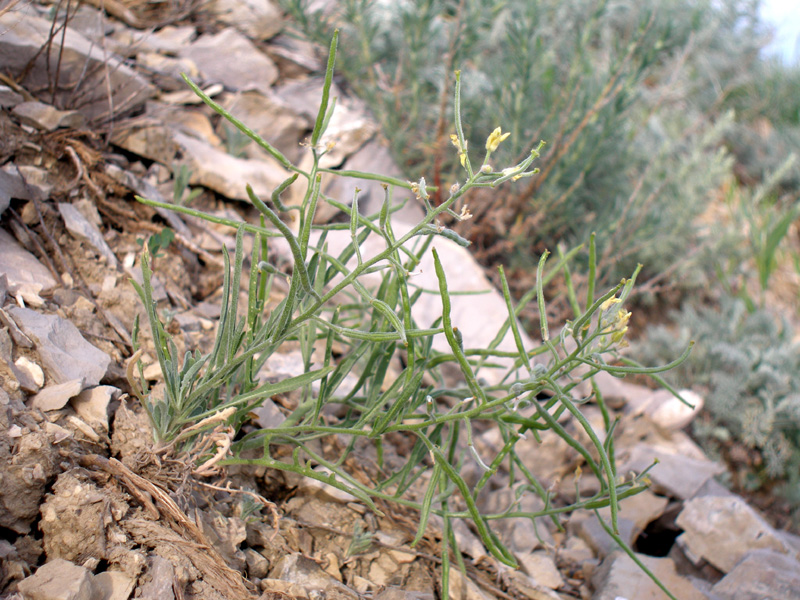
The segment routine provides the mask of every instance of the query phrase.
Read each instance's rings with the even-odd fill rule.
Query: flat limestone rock
[[[61,111],[50,105],[36,101],[28,101],[17,105],[11,112],[23,123],[45,131],[53,131],[59,128],[78,128],[84,126],[86,119],[82,114],[76,111]]]
[[[133,108],[155,94],[155,88],[117,57],[104,52],[101,46],[89,40],[72,28],[67,27],[62,38],[60,34],[51,52],[40,52],[46,46],[51,30],[51,22],[28,11],[12,11],[0,16],[0,30],[3,34],[0,38],[0,71],[15,77],[26,75],[19,83],[27,89],[50,89],[52,75],[58,72],[56,106],[68,106],[78,92],[82,93],[80,111],[88,119],[108,116],[113,108],[114,114]],[[109,86],[111,90],[111,104],[108,95]],[[32,68],[27,68],[32,60]],[[60,45],[63,38],[63,51]]]
[[[676,541],[690,558],[703,558],[724,573],[730,572],[739,561],[750,551],[760,549],[769,549],[785,554],[796,555],[796,550],[789,546],[765,520],[741,498],[737,496],[704,496],[687,500],[675,523],[685,531]]]
[[[47,268],[32,254],[26,250],[10,235],[4,230],[0,228],[0,275],[6,275],[8,282],[8,291],[13,296],[19,295],[25,300],[30,302],[32,298],[35,304],[39,293],[49,291],[58,284]]]
[[[631,448],[621,462],[619,472],[641,472],[651,465],[654,459],[660,461],[648,473],[654,485],[653,489],[679,499],[691,498],[712,477],[725,471],[723,466],[710,460],[687,456],[682,452],[655,445],[640,443]]]
[[[229,27],[216,34],[205,34],[179,52],[180,58],[188,58],[194,61],[206,82],[218,82],[233,90],[240,91],[255,89],[268,92],[270,87],[278,78],[278,69],[272,60],[263,53],[249,40],[235,29]]]
[[[722,600],[800,600],[800,562],[786,555],[768,550],[756,550],[749,553],[721,580],[712,587],[712,592]]]
[[[668,596],[641,569],[628,555],[621,552],[615,552],[607,557],[592,577],[596,592],[591,600],[668,600]],[[637,553],[638,558],[646,565],[675,597],[681,600],[706,600],[706,596],[698,590],[686,579],[677,574],[673,561],[668,558],[657,558]]]
[[[103,597],[93,580],[91,572],[84,567],[76,565],[63,559],[55,559],[38,568],[35,574],[25,579],[18,584],[18,589],[27,600],[99,600]]]
[[[87,220],[75,206],[69,203],[58,203],[58,208],[67,229],[73,236],[80,240],[86,240],[101,256],[105,258],[108,265],[114,267],[118,266],[118,262],[116,257],[111,249],[106,242],[97,226]]]
[[[256,194],[263,198],[269,198],[273,190],[288,177],[288,173],[274,161],[269,162],[234,157],[204,141],[167,126],[157,125],[138,129],[116,136],[114,143],[129,151],[169,166],[174,165],[179,154],[191,173],[189,184],[194,185],[202,185],[219,193],[228,198],[249,201],[245,185],[250,184]]]
[[[82,389],[82,380],[76,379],[74,380],[46,387],[31,398],[30,405],[34,408],[44,411],[48,411],[59,410],[65,406],[70,399],[78,395]]]
[[[267,40],[279,33],[283,27],[283,14],[279,7],[270,0],[213,0],[206,6],[218,19],[224,23],[235,27],[250,38],[257,40]]]
[[[72,323],[55,315],[47,315],[26,308],[11,307],[7,310],[25,335],[34,341],[45,369],[56,383],[63,383],[77,379],[82,380],[85,388],[97,385],[104,376],[111,360],[107,354],[86,341]]]

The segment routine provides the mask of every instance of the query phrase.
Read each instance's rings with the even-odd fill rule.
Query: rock
[[[379,212],[383,204],[385,195],[381,183],[376,181],[368,181],[342,177],[338,177],[330,181],[330,185],[326,188],[325,193],[339,201],[351,205],[355,186],[362,190],[359,195],[359,210],[361,214],[368,215]],[[348,158],[342,165],[342,169],[380,174],[405,180],[405,176],[392,157],[390,152],[386,145],[377,140],[372,139],[365,144]],[[425,216],[422,208],[415,200],[411,199],[406,204],[404,208],[393,215],[394,220],[409,223],[417,223]]]
[[[470,579],[464,577],[459,569],[455,568],[450,568],[449,591],[449,598],[453,600],[489,600],[489,597],[479,588],[477,584]]]
[[[40,130],[49,131],[53,131],[59,128],[80,128],[84,126],[86,121],[85,117],[80,113],[76,111],[61,111],[50,105],[36,101],[28,101],[17,105],[11,112],[19,119],[21,123],[32,126]]]
[[[591,578],[596,591],[591,600],[668,600],[668,596],[641,569],[629,556],[621,552],[615,552],[607,557]],[[704,595],[693,587],[689,581],[677,574],[673,561],[668,558],[659,558],[638,554],[636,555],[670,591],[673,595],[681,600],[706,600]]]
[[[25,579],[18,584],[18,588],[26,600],[104,600],[100,590],[93,581],[93,577],[89,570],[62,559],[55,559],[38,568],[35,574]]]
[[[207,5],[210,12],[225,24],[235,27],[244,34],[252,39],[261,41],[269,39],[279,33],[283,27],[283,18],[282,11],[270,0],[213,0]]]
[[[658,390],[646,397],[628,404],[633,415],[646,414],[653,423],[669,431],[682,429],[691,423],[704,406],[704,399],[691,390],[678,390],[681,397],[695,407],[689,407],[678,399],[668,390]]]
[[[281,34],[272,39],[269,47],[270,53],[294,64],[302,69],[294,69],[294,70],[310,72],[317,72],[324,71],[326,65],[319,58],[326,49],[312,42],[289,35]],[[286,65],[282,65],[281,73],[285,75],[284,71],[287,71]]]
[[[31,174],[30,167],[22,166],[9,162],[0,169],[0,215],[7,208],[12,198],[27,200],[44,200],[47,196],[44,189],[41,189],[35,186],[29,181],[27,175]]]
[[[206,83],[218,82],[235,91],[244,91],[252,89],[268,92],[271,85],[278,79],[278,70],[274,63],[245,37],[233,28],[229,27],[216,34],[204,34],[190,45],[180,50],[177,56],[191,59],[197,65]]]
[[[569,531],[582,539],[592,550],[597,558],[603,558],[620,548],[593,515],[587,514],[573,516],[569,523]],[[620,536],[630,544],[635,541],[641,531],[632,521],[623,517],[618,517],[618,525]]]
[[[337,167],[369,141],[377,131],[378,127],[374,120],[368,116],[369,112],[365,104],[356,98],[346,97],[335,84],[331,86],[330,97],[337,97],[336,106],[325,133],[319,141],[320,148],[334,144],[331,148],[320,160],[320,167]],[[315,121],[321,100],[324,80],[321,76],[286,84],[276,89],[275,94],[311,123]]]
[[[8,311],[22,331],[33,340],[46,370],[56,383],[63,383],[77,379],[82,380],[84,388],[97,385],[104,376],[111,359],[107,354],[86,341],[72,323],[55,315],[47,315],[25,308],[11,307]]]
[[[81,93],[80,112],[90,119],[107,117],[113,108],[115,115],[133,108],[155,93],[154,88],[118,58],[103,51],[101,46],[87,39],[71,28],[67,28],[53,45],[53,51],[45,52],[40,50],[47,45],[51,30],[51,21],[38,17],[31,12],[12,11],[0,16],[0,28],[4,33],[0,38],[0,70],[15,78],[25,75],[18,83],[28,89],[49,89],[54,82],[58,91],[55,104],[62,107],[74,101],[76,93]],[[55,73],[60,74],[57,82],[51,81]],[[107,96],[110,87],[111,99]],[[63,51],[60,45],[63,38]]]
[[[34,195],[39,199],[48,199],[56,184],[56,179],[52,172],[42,168],[31,165],[16,165],[12,167],[21,177],[27,189],[35,190],[31,193],[32,199]],[[38,215],[34,218],[38,221]]]
[[[139,195],[149,199],[161,202],[166,202],[166,201],[156,187],[144,179],[138,177],[132,173],[111,164],[105,166],[105,173],[111,177],[116,181],[134,191]],[[193,234],[177,213],[156,207],[156,212],[167,222],[172,229],[190,239]]]
[[[684,499],[691,498],[711,478],[726,471],[724,466],[706,459],[687,456],[674,448],[639,443],[626,453],[620,452],[620,465],[618,469],[619,473],[626,473],[630,471],[641,472],[651,465],[655,458],[659,461],[648,473],[653,483],[653,491],[665,493],[675,498]]]
[[[58,208],[67,229],[76,239],[87,241],[101,256],[105,258],[108,265],[115,268],[119,265],[116,257],[106,242],[97,226],[88,221],[74,205],[67,203],[58,203]]]
[[[633,524],[631,531],[633,535],[627,541],[631,545],[641,532],[646,528],[648,524],[660,517],[670,501],[662,496],[658,496],[648,489],[635,495],[624,499],[619,502],[619,516]],[[610,522],[610,508],[606,507],[598,510],[601,516]]]
[[[175,55],[182,49],[191,43],[197,32],[195,27],[189,25],[183,26],[174,26],[168,25],[155,32],[147,31],[131,31],[132,37],[133,47],[137,48],[140,52],[157,53],[164,55]]]
[[[91,426],[99,426],[106,431],[109,431],[108,422],[108,404],[113,397],[121,392],[118,388],[111,386],[98,386],[93,388],[84,390],[79,394],[71,399],[71,403],[73,408],[78,415],[80,417]]]
[[[44,384],[44,372],[40,366],[26,357],[20,356],[14,363],[17,370],[17,377],[23,390],[29,393],[37,393]]]
[[[178,58],[166,56],[153,52],[140,52],[137,56],[137,65],[152,71],[154,75],[154,81],[162,91],[176,91],[186,89],[186,84],[180,75],[184,73],[193,80],[197,79],[200,73],[194,61],[188,58]]]
[[[58,410],[64,407],[70,399],[79,394],[83,387],[82,379],[76,379],[59,384],[49,386],[32,397],[30,401],[30,407],[44,411],[49,411]]]
[[[712,592],[722,600],[800,600],[800,562],[786,555],[769,550],[756,550],[746,553],[744,558],[724,577],[712,587]]]
[[[175,569],[171,561],[156,555],[153,555],[148,558],[148,566],[147,573],[151,579],[139,586],[139,596],[142,598],[149,598],[163,600],[173,600],[175,597],[173,589],[173,585],[176,579]]]
[[[269,560],[251,548],[246,548],[244,552],[247,568],[247,572],[250,577],[255,577],[261,579],[267,576],[269,568]]]
[[[305,133],[314,125],[306,118],[302,117],[287,103],[270,90],[264,91],[253,90],[234,94],[225,94],[219,101],[222,106],[266,141],[293,161],[299,160],[302,149],[299,144]],[[269,160],[267,152],[251,141],[243,150],[246,157],[253,159]],[[223,118],[216,129],[220,136],[227,134],[233,126]]]
[[[218,514],[212,515],[204,511],[197,510],[195,520],[200,526],[206,537],[222,556],[231,568],[237,571],[242,571],[246,563],[245,555],[239,548],[240,544],[246,540],[247,535],[244,521],[235,517],[228,517]]]
[[[374,600],[434,600],[434,596],[432,592],[407,591],[400,588],[389,586],[379,592],[374,596]]]
[[[24,100],[23,96],[19,94],[6,85],[0,85],[0,108],[4,108],[13,107],[23,102]]]
[[[121,571],[106,571],[95,575],[94,580],[96,587],[101,591],[103,600],[128,600],[132,594],[137,579]]]
[[[546,551],[538,550],[526,555],[520,556],[519,561],[521,566],[528,575],[538,584],[554,590],[564,586],[564,581],[552,557]]]
[[[738,496],[704,496],[687,500],[675,523],[685,531],[676,540],[687,556],[695,562],[702,558],[724,573],[728,573],[749,551],[759,549],[768,549],[794,556],[798,552],[786,543],[760,515]]]
[[[340,600],[356,600],[360,597],[356,592],[324,572],[316,562],[298,553],[292,553],[282,557],[273,568],[270,574],[270,578],[302,585],[309,594],[313,593],[318,594],[322,592],[324,596],[336,598]]]
[[[276,404],[271,398],[267,398],[259,406],[254,408],[249,411],[255,415],[253,420],[259,428],[264,429],[275,428],[285,421],[285,417]]]
[[[38,293],[50,290],[58,284],[48,269],[43,266],[34,255],[23,248],[4,230],[0,229],[0,275],[5,275],[8,282],[8,290],[11,295],[18,296],[25,301],[33,304],[42,303]]]
[[[190,184],[205,186],[229,198],[249,201],[246,191],[246,184],[250,184],[257,195],[269,199],[273,190],[288,177],[288,172],[274,162],[266,162],[255,160],[236,158],[209,144],[184,133],[165,126],[149,126],[115,136],[114,142],[129,151],[170,166],[176,162],[178,156],[182,156],[182,162],[191,170]]]
[[[347,504],[351,502],[360,502],[357,498],[348,493],[325,482],[307,477],[303,477],[300,481],[297,487],[298,491],[310,496],[315,496],[326,502],[334,502],[342,504]],[[326,477],[331,473],[323,467],[318,466],[314,470]]]

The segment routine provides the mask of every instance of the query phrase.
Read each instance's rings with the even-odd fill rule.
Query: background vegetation
[[[668,340],[697,338],[695,357],[674,379],[685,385],[706,386],[710,409],[694,431],[707,446],[741,444],[761,457],[749,465],[752,487],[784,481],[783,490],[798,501],[797,482],[785,481],[800,450],[796,401],[782,402],[800,388],[792,323],[796,320],[799,262],[796,222],[800,192],[800,170],[791,155],[800,148],[800,65],[788,66],[761,56],[770,34],[758,17],[758,1],[632,0],[343,0],[334,8],[315,9],[305,0],[282,0],[302,33],[324,44],[336,26],[347,40],[336,67],[356,94],[370,102],[398,161],[412,180],[422,176],[445,191],[458,177],[459,164],[448,137],[454,130],[451,97],[454,68],[463,72],[462,116],[469,148],[481,149],[485,133],[499,126],[512,134],[491,159],[499,164],[513,164],[540,140],[546,140],[538,176],[469,204],[476,218],[454,226],[486,267],[506,263],[511,292],[518,297],[532,285],[537,259],[546,248],[577,246],[596,232],[598,281],[609,284],[643,263],[639,301],[684,306],[669,328],[651,335],[647,322],[639,330],[646,342],[634,349],[645,358],[662,360],[676,348]],[[739,370],[736,395],[717,387],[732,370]],[[578,286],[585,281],[578,267],[572,277]],[[657,311],[650,311],[649,324],[663,320]],[[525,312],[534,330],[538,314]],[[555,301],[562,291],[550,289]]]

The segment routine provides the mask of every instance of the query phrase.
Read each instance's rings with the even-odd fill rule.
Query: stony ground
[[[196,188],[192,206],[237,221],[255,218],[245,201],[245,182],[267,194],[286,176],[259,147],[246,143],[189,92],[177,73],[186,72],[205,90],[293,160],[304,161],[302,142],[312,128],[321,84],[323,50],[290,35],[279,10],[265,0],[218,0],[202,6],[106,2],[105,15],[91,5],[0,4],[0,420],[0,534],[0,597],[41,599],[214,598],[351,598],[416,599],[440,597],[439,525],[432,519],[424,541],[411,549],[418,515],[384,504],[382,517],[332,487],[264,469],[233,468],[202,477],[185,458],[155,449],[146,416],[132,395],[126,375],[135,315],[145,316],[129,278],[141,281],[141,241],[170,227],[176,237],[156,262],[156,297],[182,350],[209,347],[219,315],[223,247],[234,245],[230,229],[140,205],[132,195],[178,202]],[[800,599],[800,538],[776,527],[713,479],[726,468],[708,459],[683,429],[696,417],[666,394],[608,377],[599,383],[621,417],[617,443],[620,472],[641,471],[657,457],[651,490],[622,502],[622,535],[679,599]],[[451,578],[451,598],[658,599],[667,597],[613,543],[591,514],[565,515],[558,529],[551,521],[500,523],[497,530],[523,567],[514,572],[493,561],[466,523],[456,529],[468,570]],[[337,89],[340,100],[328,134],[336,149],[326,156],[327,166],[399,176],[363,103]],[[586,475],[575,480],[577,463],[559,437],[544,437],[541,446],[531,439],[518,447],[536,474],[564,504],[597,485]],[[298,374],[297,350],[287,345],[261,375],[278,379]],[[470,290],[490,285],[466,254],[454,254],[450,264]],[[513,501],[513,490],[499,488],[480,507],[497,512]],[[477,451],[489,454],[502,442],[491,428],[476,438]],[[495,293],[482,308],[483,319],[504,318],[505,308]],[[372,212],[382,197],[379,190],[362,184],[364,212]],[[353,191],[332,178],[323,193],[346,201]],[[480,345],[482,330],[496,330],[482,322],[474,331],[464,328],[466,345]],[[272,419],[292,409],[292,397],[271,400]],[[156,363],[145,374],[158,395],[161,375]],[[190,185],[175,193],[181,164]],[[602,425],[598,409],[586,406],[587,418]],[[397,217],[402,221],[422,214],[412,206]],[[336,219],[335,210],[326,205],[319,219]],[[322,450],[336,453],[337,440],[330,439]]]

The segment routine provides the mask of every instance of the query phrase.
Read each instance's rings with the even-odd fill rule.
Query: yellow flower
[[[489,136],[486,142],[486,150],[491,153],[495,151],[498,147],[500,143],[506,139],[510,134],[509,132],[503,133],[502,132],[500,127],[497,127]]]
[[[463,168],[465,166],[467,155],[467,147],[468,143],[465,140],[463,148],[458,137],[455,133],[450,135],[452,144],[456,147],[459,153],[460,162]]]

